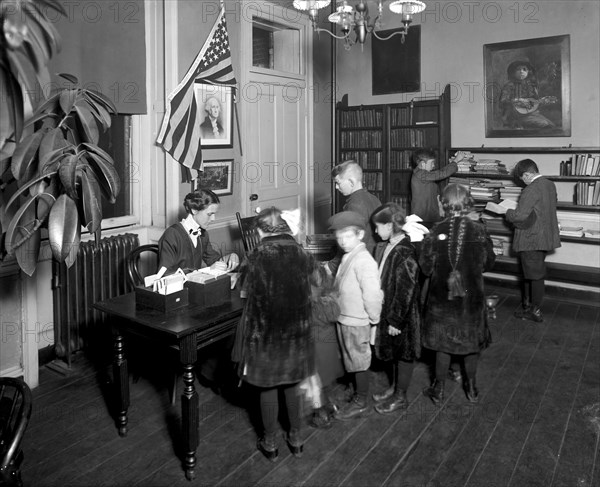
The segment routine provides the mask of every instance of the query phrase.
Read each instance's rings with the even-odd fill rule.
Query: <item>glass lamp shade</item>
[[[330,0],[293,0],[293,7],[299,10],[318,10],[322,8],[326,7],[330,4]]]
[[[421,12],[426,8],[426,4],[422,1],[418,0],[394,0],[389,6],[390,11],[397,14],[406,15],[410,18],[410,16]]]
[[[328,18],[329,22],[341,25],[345,23],[352,22],[353,14],[353,8],[344,1],[342,5],[338,5],[336,12],[330,14]]]

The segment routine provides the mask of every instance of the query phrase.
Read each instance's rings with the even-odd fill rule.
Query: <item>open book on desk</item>
[[[500,203],[488,202],[485,207],[485,210],[490,211],[497,214],[505,214],[508,209],[513,209],[513,210],[517,208],[517,202],[513,200],[502,200]]]

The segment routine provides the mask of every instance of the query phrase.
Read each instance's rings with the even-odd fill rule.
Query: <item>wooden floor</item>
[[[198,385],[201,407],[200,440],[195,482],[186,482],[177,456],[180,408],[170,405],[166,378],[153,379],[143,376],[131,386],[130,429],[128,437],[120,438],[109,413],[110,389],[101,375],[85,357],[78,357],[70,377],[63,377],[43,367],[40,387],[34,390],[34,410],[24,443],[23,481],[30,486],[140,485],[145,486],[197,485],[204,486],[311,486],[494,487],[507,486],[522,487],[543,486],[588,487],[600,485],[600,308],[547,299],[544,305],[545,322],[540,324],[516,320],[511,316],[518,304],[518,297],[499,290],[501,299],[496,320],[491,322],[494,344],[483,353],[478,373],[480,403],[471,405],[458,385],[448,381],[444,407],[436,408],[420,392],[428,383],[429,370],[426,361],[418,364],[409,391],[410,407],[404,412],[384,417],[373,411],[358,419],[336,424],[329,430],[306,429],[305,453],[301,459],[293,458],[281,440],[279,461],[271,463],[255,450],[256,435],[251,405],[255,398],[242,390],[236,397],[216,394],[209,388]],[[372,372],[372,390],[386,385],[383,373]]]

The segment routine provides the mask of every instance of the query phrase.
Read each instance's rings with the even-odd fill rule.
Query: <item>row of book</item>
[[[370,191],[383,191],[383,178],[382,173],[363,173],[363,184],[366,189]]]
[[[431,132],[429,138],[426,129],[417,129],[407,128],[405,129],[395,129],[390,131],[390,141],[392,146],[411,147],[418,147],[433,146],[438,144],[433,140],[428,140],[431,138],[436,136],[436,132]]]
[[[580,181],[575,184],[574,203],[578,205],[591,205],[593,206],[600,205],[600,182],[591,182]]]
[[[401,151],[396,151],[392,150],[390,154],[390,166],[391,170],[400,170],[411,169],[412,151],[407,150]]]
[[[403,107],[401,108],[396,108],[391,110],[390,115],[392,125],[407,125],[412,124],[412,110],[408,107]]]
[[[340,137],[341,146],[347,148],[370,148],[381,149],[382,145],[382,132],[377,130],[371,130],[369,131],[349,131],[341,132]]]
[[[342,150],[343,155],[342,160],[354,160],[364,169],[378,170],[382,169],[382,151],[356,151]]]
[[[560,170],[560,175],[564,175],[600,176],[600,155],[580,153],[581,154],[573,154],[569,160],[561,162]]]
[[[355,128],[381,126],[383,125],[383,113],[381,110],[371,109],[365,109],[363,110],[339,111],[341,127]]]
[[[405,211],[408,216],[410,213],[410,196],[406,195],[392,195],[391,200],[391,202],[393,202],[401,206]]]

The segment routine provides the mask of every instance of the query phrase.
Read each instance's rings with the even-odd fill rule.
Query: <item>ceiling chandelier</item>
[[[358,43],[363,47],[369,33],[381,40],[387,40],[396,35],[402,35],[401,43],[404,43],[413,15],[422,12],[426,7],[425,2],[418,0],[393,0],[389,5],[390,11],[402,16],[403,28],[385,37],[378,35],[377,31],[382,29],[383,7],[383,0],[378,0],[378,14],[371,24],[367,1],[360,1],[353,7],[348,4],[347,0],[338,0],[336,10],[327,17],[329,21],[340,26],[341,35],[336,35],[335,33],[317,26],[317,20],[318,10],[330,5],[330,0],[294,0],[293,5],[297,10],[307,11],[314,31],[318,33],[324,32],[335,38],[344,40],[345,49],[349,50],[353,44]],[[356,33],[354,40],[350,37],[352,32]]]

